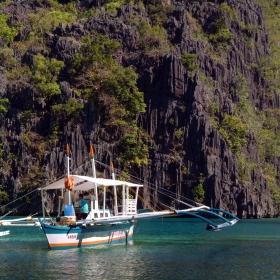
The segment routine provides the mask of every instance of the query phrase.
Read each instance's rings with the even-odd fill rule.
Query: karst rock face
[[[81,20],[76,24],[64,26],[60,24],[55,31],[46,35],[46,42],[50,52],[50,56],[68,63],[79,50],[81,38],[93,30],[121,43],[123,47],[115,54],[117,62],[127,67],[133,67],[139,75],[138,86],[145,96],[146,112],[138,117],[138,124],[150,135],[149,164],[132,169],[132,173],[151,185],[155,194],[161,199],[160,189],[166,189],[192,199],[192,190],[198,183],[201,175],[204,181],[205,197],[204,203],[210,207],[227,209],[240,217],[251,218],[272,217],[278,215],[278,209],[274,208],[268,184],[260,170],[256,168],[247,176],[249,180],[241,181],[238,172],[238,163],[235,155],[229,148],[224,138],[214,126],[209,113],[209,101],[215,97],[223,113],[232,114],[237,96],[229,90],[236,82],[236,72],[242,73],[248,82],[249,96],[252,105],[259,110],[279,107],[279,98],[272,94],[269,99],[265,98],[263,89],[266,83],[252,65],[257,64],[263,56],[268,55],[268,36],[264,20],[262,9],[251,0],[203,1],[178,1],[170,1],[175,8],[163,25],[174,46],[167,54],[150,56],[142,53],[139,47],[139,31],[135,26],[126,24],[126,19],[133,14],[147,18],[147,11],[131,5],[123,5],[115,16],[111,16],[103,11],[98,17]],[[24,105],[31,97],[31,90],[19,88],[15,96],[16,89],[9,88],[5,70],[0,67],[0,97],[8,96],[14,105],[5,115],[1,114],[0,123],[2,133],[3,157],[10,167],[2,170],[1,176],[2,184],[8,185],[10,199],[17,198],[15,194],[21,189],[27,173],[36,165],[47,183],[62,176],[65,172],[64,155],[65,142],[69,143],[71,151],[71,169],[75,170],[80,165],[79,173],[90,174],[91,169],[89,164],[83,164],[88,160],[89,144],[94,143],[97,160],[109,164],[112,160],[118,168],[118,156],[117,143],[113,141],[114,136],[108,134],[101,123],[97,108],[90,102],[85,103],[83,123],[67,123],[59,140],[38,159],[24,141],[24,134],[39,135],[41,130],[47,129],[49,115],[43,115],[27,123],[23,123],[19,116],[20,111],[24,110]],[[252,27],[245,35],[254,43],[250,44],[243,39],[239,24],[229,19],[226,23],[233,35],[233,42],[226,52],[217,50],[218,56],[214,59],[207,49],[203,40],[195,39],[193,23],[185,13],[190,13],[201,26],[204,32],[210,32],[219,13],[219,6],[224,2],[235,8],[239,20]],[[25,19],[26,12],[36,8],[28,1],[16,1],[6,8],[12,16]],[[254,136],[251,132],[247,137],[247,145],[241,149],[258,167],[259,161]],[[198,69],[191,74],[182,63],[181,56],[183,52],[197,54]],[[74,93],[68,80],[62,75],[59,79],[62,100],[73,97]],[[33,65],[33,56],[38,51],[30,47],[21,58],[26,65]],[[85,9],[95,6],[102,10],[103,1],[89,1],[79,1],[80,8]],[[18,35],[18,41],[23,40],[30,33],[28,23]],[[37,209],[39,198],[35,198],[25,212],[33,212]],[[207,85],[202,78],[201,72],[211,79],[212,86]],[[180,137],[176,137],[176,131],[180,131]],[[44,141],[39,139],[34,136],[34,141]],[[7,158],[12,153],[16,158]],[[52,208],[51,199],[48,208]],[[40,106],[44,108],[43,102]]]

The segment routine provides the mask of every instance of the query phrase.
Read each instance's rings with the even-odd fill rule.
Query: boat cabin
[[[101,209],[98,204],[98,200],[95,195],[91,194],[89,195],[84,195],[83,199],[87,202],[89,210],[89,214],[87,218],[88,219],[106,218],[109,218],[111,215],[110,210],[105,208],[105,210],[104,212],[102,207]],[[77,217],[80,212],[80,210],[79,201],[76,201],[74,204],[74,209]]]
[[[132,183],[118,180],[99,178],[94,178],[86,176],[72,175],[75,185],[72,191],[66,190],[66,195],[68,195],[68,200],[69,205],[64,205],[65,200],[63,196],[60,196],[59,203],[59,209],[58,213],[61,213],[64,209],[64,216],[69,217],[71,221],[75,220],[79,213],[80,213],[79,200],[71,201],[71,192],[74,191],[77,193],[90,193],[84,197],[88,205],[89,211],[86,220],[107,219],[113,216],[129,216],[137,214],[137,198],[139,189],[142,185]],[[41,189],[41,191],[55,189],[61,189],[61,194],[65,190],[64,179],[62,179]],[[114,197],[114,204],[113,209],[106,208],[106,188],[111,189]],[[122,187],[121,198],[117,197],[117,187]],[[103,189],[103,197],[100,195],[94,195]],[[44,205],[42,205],[43,211],[43,215],[45,215],[44,210]],[[100,202],[104,202],[102,206],[100,206]],[[66,207],[70,206],[71,210]]]

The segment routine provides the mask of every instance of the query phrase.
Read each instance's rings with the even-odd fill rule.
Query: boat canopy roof
[[[143,185],[133,183],[124,181],[110,179],[100,178],[95,178],[87,176],[74,175],[70,175],[74,178],[75,184],[75,186],[73,190],[88,190],[93,189],[95,184],[98,186],[116,186],[125,185],[131,187],[142,187]],[[65,187],[64,182],[65,182],[65,178],[64,178],[52,183],[45,187],[41,188],[41,190],[62,189],[66,188]]]

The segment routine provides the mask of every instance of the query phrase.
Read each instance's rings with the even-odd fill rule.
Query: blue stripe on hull
[[[75,226],[77,227],[69,226],[54,226],[45,224],[41,225],[43,229],[46,234],[76,234],[89,233],[94,234],[95,232],[99,234],[104,234],[105,237],[109,231],[110,232],[116,230],[125,230],[129,229],[132,224],[131,222],[126,222],[128,223],[120,223],[105,225],[96,226],[92,227],[88,226]]]

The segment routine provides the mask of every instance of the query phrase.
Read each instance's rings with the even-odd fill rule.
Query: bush
[[[110,2],[104,5],[105,11],[112,13],[117,11],[116,10],[126,3],[127,2],[129,1],[125,0],[111,0],[107,2]]]
[[[102,35],[98,35],[93,38],[89,36],[84,37],[82,40],[83,45],[82,46],[79,53],[76,53],[72,61],[71,66],[69,71],[71,75],[79,74],[85,71],[90,68],[95,68],[96,71],[99,68],[109,68],[115,65],[115,61],[112,55],[115,50],[121,46],[117,41],[108,39],[108,38]]]
[[[9,48],[5,47],[7,48],[1,48],[0,51],[0,65],[5,67],[6,69],[10,69],[14,67],[18,62],[14,57],[14,53],[13,49]],[[1,38],[1,34],[0,36]]]
[[[280,207],[280,190],[276,180],[277,176],[277,171],[274,165],[272,164],[267,163],[263,165],[263,172],[268,183],[272,197],[273,202],[275,207]]]
[[[148,13],[153,25],[161,25],[167,20],[169,15],[174,11],[174,7],[169,5],[164,6],[163,4],[162,6],[162,1],[153,1],[156,3],[149,4],[148,7]]]
[[[108,77],[104,79],[102,89],[110,95],[115,97],[119,102],[124,107],[129,117],[134,116],[138,113],[142,113],[145,112],[144,94],[137,89],[136,83],[137,75],[132,68],[125,68],[120,66],[112,67],[112,72]]]
[[[61,93],[60,87],[58,83],[56,82],[57,76],[64,65],[63,61],[56,60],[55,58],[49,59],[46,58],[40,54],[34,57],[34,65],[32,69],[32,79],[34,83],[36,89],[36,93],[38,97],[48,98],[48,99],[54,95],[57,95]]]
[[[130,133],[125,134],[119,141],[120,158],[120,162],[124,165],[124,170],[127,170],[131,165],[132,164],[137,164],[135,165],[139,166],[142,164],[148,164],[148,149],[147,145],[143,141],[146,136],[146,134],[135,126],[130,128],[131,129]]]
[[[10,27],[7,25],[7,21],[9,18],[9,16],[4,14],[0,14],[0,37],[2,37],[5,41],[7,43],[13,42],[14,38],[17,34],[18,32],[14,27]]]
[[[113,52],[121,45],[117,42],[109,39],[102,35],[97,35],[92,41],[90,37],[85,37],[83,41],[84,45],[82,47],[80,52],[76,54],[72,62],[71,73],[77,83],[76,84],[81,91],[83,97],[97,103],[103,114],[106,119],[121,119],[125,121],[129,121],[139,113],[145,112],[144,94],[138,90],[136,83],[138,76],[132,68],[126,68],[121,66],[117,66],[113,57]]]
[[[229,30],[226,24],[226,19],[229,18],[232,20],[237,20],[237,14],[235,10],[231,8],[227,5],[227,4],[223,3],[220,5],[219,16],[219,17],[215,24],[216,30],[214,34],[210,34],[209,36],[209,40],[215,47],[220,46],[223,48],[225,48],[232,42],[233,36],[232,32]]]
[[[232,8],[228,5],[226,3],[222,3],[219,10],[221,15],[222,15],[224,19],[226,18],[230,18],[230,20],[236,20],[234,21],[238,20],[238,18],[237,11],[233,8]]]
[[[22,140],[25,145],[29,148],[32,146],[32,142],[30,138],[28,133],[24,133],[22,136]]]
[[[76,101],[75,99],[69,98],[66,104],[57,104],[52,106],[52,110],[53,110],[55,116],[61,120],[69,120],[73,121],[76,120],[84,107],[84,104],[82,104]]]
[[[19,117],[21,121],[25,123],[31,120],[32,120],[32,118],[36,116],[36,112],[32,110],[25,110],[24,113],[23,111]]]
[[[214,34],[210,34],[209,36],[209,40],[215,47],[220,46],[224,48],[226,47],[232,42],[233,36],[232,32],[227,28],[223,20],[218,20],[216,23],[216,31]]]
[[[37,9],[35,14],[28,14],[30,23],[33,32],[40,37],[44,35],[46,33],[54,30],[61,23],[67,25],[65,24],[70,24],[75,22],[76,20],[76,15],[72,12],[68,12],[56,10],[52,10],[48,11],[47,9]]]
[[[169,52],[170,48],[169,43],[167,39],[167,35],[165,30],[163,27],[155,26],[151,27],[146,21],[142,21],[139,25],[140,41],[140,48],[146,55],[151,56],[160,56]]]
[[[183,135],[183,128],[179,128],[174,131],[174,135],[176,139],[176,140],[180,141],[183,139],[181,139]]]
[[[250,158],[244,154],[240,152],[239,152],[236,154],[238,166],[238,179],[243,183],[246,181],[250,182],[251,178],[251,174],[252,170],[256,168],[256,164],[252,162]]]
[[[187,71],[196,71],[198,68],[198,64],[195,63],[195,61],[197,57],[197,55],[195,54],[182,53],[181,55],[181,59],[182,63],[185,67]]]
[[[8,99],[7,98],[4,98],[0,99],[0,113],[6,113],[8,110],[7,105],[8,107],[10,103]]]
[[[237,153],[244,144],[246,144],[246,136],[248,132],[248,128],[246,124],[243,123],[239,117],[231,115],[225,114],[222,121],[222,128],[227,132],[228,136],[228,138],[226,138],[226,140],[233,153]]]
[[[192,192],[194,201],[199,202],[197,203],[202,203],[205,197],[205,192],[203,186],[204,182],[203,175],[204,174],[200,173],[199,181],[197,186],[193,188]]]
[[[7,191],[7,190],[4,186],[0,185],[0,205],[4,205],[3,204],[8,202],[9,201],[9,197]]]

